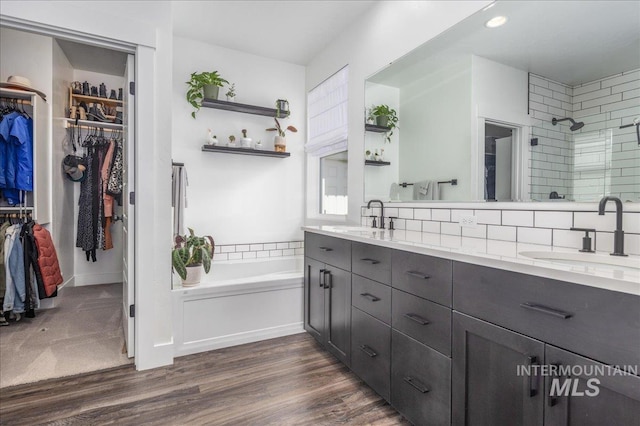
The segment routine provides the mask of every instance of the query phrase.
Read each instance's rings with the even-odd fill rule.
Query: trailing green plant
[[[275,127],[267,128],[266,131],[277,131],[279,136],[284,137],[285,137],[285,133],[287,130],[293,132],[297,132],[297,128],[291,125],[288,126],[284,129],[282,128],[280,123],[277,118],[274,118],[276,125]]]
[[[279,99],[275,101],[276,109],[276,118],[281,116],[281,114],[288,114],[289,112],[289,104],[288,100],[284,99]]]
[[[376,117],[387,117],[388,121],[386,126],[390,129],[385,133],[385,140],[390,143],[391,141],[391,137],[394,129],[399,128],[397,125],[398,121],[397,113],[395,110],[384,104],[379,105],[375,105],[370,108],[369,111],[368,119],[376,121]]]
[[[228,84],[228,81],[222,78],[216,70],[211,72],[193,72],[189,81],[185,83],[189,86],[186,96],[187,101],[192,105],[195,110],[191,114],[194,119],[196,112],[198,112],[201,106],[202,100],[204,97],[203,90],[204,86],[211,85],[222,87],[224,83]]]
[[[232,83],[229,87],[227,92],[226,92],[225,96],[229,98],[233,98],[236,96],[235,89],[235,83]]]
[[[172,264],[174,269],[184,281],[187,275],[186,267],[203,265],[206,274],[210,271],[215,245],[213,238],[209,236],[200,237],[196,236],[192,228],[188,228],[190,235],[181,236],[179,235],[175,237],[175,244],[172,253]]]

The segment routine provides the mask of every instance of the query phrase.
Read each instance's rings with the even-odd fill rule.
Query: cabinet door
[[[325,271],[324,264],[309,258],[305,258],[305,262],[304,313],[304,329],[320,342],[324,344],[325,330],[325,304],[324,273]]]
[[[453,330],[452,412],[453,425],[484,425],[488,426],[505,425],[513,426],[524,425],[543,425],[543,399],[540,377],[535,375],[527,376],[518,374],[518,367],[543,363],[544,343],[454,311]]]
[[[389,326],[354,307],[352,311],[353,326],[352,347],[352,370],[373,389],[386,400],[390,401],[390,387],[391,331]]]
[[[573,425],[580,426],[623,425],[640,425],[640,377],[633,375],[622,375],[618,369],[616,374],[605,365],[560,349],[546,345],[546,363],[552,366],[571,368],[571,376],[558,374],[545,377],[545,393],[547,400],[545,411],[545,425],[561,426]]]
[[[326,341],[327,349],[348,366],[350,365],[351,303],[351,273],[347,271],[329,265],[325,265],[324,276],[325,298],[325,319]]]

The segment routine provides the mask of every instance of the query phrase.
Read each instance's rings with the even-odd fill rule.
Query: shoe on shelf
[[[95,97],[99,97],[98,94],[98,88],[95,86],[91,86],[91,95],[89,96]]]
[[[112,89],[110,93],[109,99],[116,100],[117,100],[116,90],[114,89]]]
[[[71,83],[72,94],[82,94],[82,83],[78,81],[75,81]]]
[[[83,84],[82,82],[82,95],[89,96],[90,96],[90,86],[88,82],[86,80]]]
[[[101,83],[99,87],[99,97],[103,98],[107,98],[107,92],[106,85],[103,83]]]
[[[83,100],[77,107],[78,114],[79,114],[78,118],[81,120],[87,120],[87,113],[89,109],[87,105]]]
[[[104,122],[109,121],[107,117],[106,117],[102,108],[102,105],[97,103],[91,105],[89,111],[88,116],[91,121],[97,121]]]
[[[121,111],[117,111],[119,112],[116,112],[115,120],[115,124],[123,124],[123,114]]]
[[[118,100],[122,101],[123,99],[123,88],[119,88],[118,95]]]

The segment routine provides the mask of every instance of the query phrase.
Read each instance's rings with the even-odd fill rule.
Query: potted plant
[[[232,83],[225,95],[226,95],[226,97],[227,101],[232,102],[234,101],[236,95],[235,90],[235,83]]]
[[[190,80],[186,83],[189,88],[186,95],[186,99],[195,109],[191,115],[195,120],[195,114],[199,111],[201,104],[203,98],[212,99],[217,99],[219,90],[224,84],[229,82],[222,78],[216,70],[211,72],[204,72],[200,73],[196,72],[192,73]]]
[[[181,278],[183,282],[183,286],[193,286],[199,284],[201,279],[203,268],[205,273],[209,273],[215,245],[213,238],[209,236],[200,237],[196,236],[193,229],[189,228],[189,235],[175,237],[175,245],[172,254],[172,262],[173,268]]]
[[[293,132],[297,132],[297,130],[294,126],[290,125],[283,129],[280,124],[277,118],[274,118],[276,126],[265,130],[270,131],[277,131],[278,135],[275,136],[274,141],[275,152],[286,152],[286,140],[285,138],[286,134],[286,130]]]
[[[276,118],[286,116],[289,114],[289,104],[288,100],[284,99],[280,99],[276,100]]]
[[[376,125],[383,127],[387,127],[389,130],[385,134],[385,138],[387,142],[391,142],[391,137],[393,134],[393,129],[397,128],[398,119],[396,111],[387,105],[384,104],[372,106],[369,112],[369,119],[375,120]]]
[[[252,140],[251,138],[247,137],[247,131],[246,129],[242,129],[241,133],[242,131],[243,136],[241,139],[241,147],[244,148],[251,148]]]
[[[234,135],[230,135],[229,138],[228,146],[231,147],[236,147],[236,143],[235,141],[236,139]]]

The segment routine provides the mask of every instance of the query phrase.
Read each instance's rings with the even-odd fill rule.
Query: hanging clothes
[[[25,242],[25,254],[30,261],[29,263],[32,267],[36,278],[38,291],[41,298],[52,297],[57,294],[57,286],[62,284],[63,280],[55,247],[49,231],[33,221],[31,221],[23,226],[23,234]]]
[[[4,251],[4,258],[6,278],[6,291],[3,303],[3,311],[10,311],[21,314],[25,312],[25,302],[29,302],[26,296],[24,255],[22,245],[19,237],[22,225],[11,225],[6,231]]]
[[[108,250],[113,248],[113,244],[110,230],[113,213],[113,205],[114,197],[107,192],[110,171],[113,160],[116,142],[112,139],[109,144],[105,159],[101,170],[102,188],[104,211],[104,219],[103,223],[104,241],[103,249]]]
[[[6,290],[6,277],[5,268],[4,251],[4,247],[6,231],[9,228],[10,224],[9,222],[5,222],[0,225],[0,299],[4,298]]]
[[[26,113],[13,110],[8,114],[3,114],[0,123],[0,190],[10,206],[23,202],[20,191],[33,191],[33,121]]]

